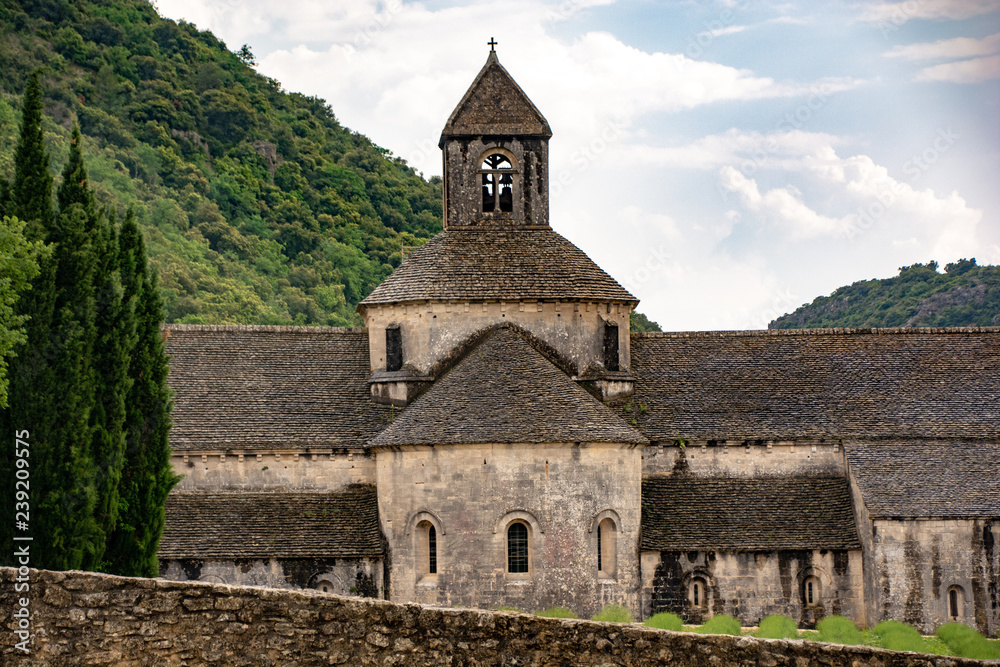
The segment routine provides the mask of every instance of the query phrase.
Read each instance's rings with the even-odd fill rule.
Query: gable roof
[[[447,136],[520,135],[551,137],[551,129],[543,116],[505,69],[499,62],[495,52],[491,51],[485,64],[449,118],[442,132],[441,145]]]
[[[166,524],[158,553],[160,560],[183,558],[346,558],[379,557],[384,553],[379,526],[376,487],[369,485],[353,485],[337,492],[259,492],[239,491],[217,492],[193,492],[175,491],[169,495],[166,504]]]
[[[642,550],[697,550],[766,551],[796,549],[859,549],[860,545],[847,480],[841,477],[810,477],[800,476],[749,478],[727,477],[696,477],[688,475],[670,475],[645,478],[642,484]]]
[[[181,325],[169,324],[164,327],[167,351],[171,356],[168,383],[175,392],[170,441],[174,450],[279,449],[310,447],[359,447],[388,423],[389,408],[372,403],[367,382],[370,374],[368,335],[366,330],[317,327]]]
[[[473,228],[443,231],[412,253],[400,266],[361,302],[361,306],[424,300],[583,300],[637,303],[637,299],[594,263],[585,253],[559,234],[547,228],[520,229],[514,228]]]
[[[848,444],[845,449],[851,472],[860,490],[869,514],[876,517],[1000,517],[1000,443],[932,441],[920,443],[919,447],[903,442]]]
[[[1000,438],[1000,328],[950,328],[946,329],[853,329],[641,334],[632,336],[631,359],[637,398],[648,409],[637,416],[639,428],[653,442],[678,438],[733,439],[856,438]]]
[[[589,442],[644,443],[643,437],[536,351],[513,329],[502,325],[490,333],[422,396],[417,399],[383,431],[370,442],[372,446],[426,444]]]

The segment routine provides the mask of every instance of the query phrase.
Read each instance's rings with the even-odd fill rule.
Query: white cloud
[[[1000,7],[994,0],[904,0],[899,2],[877,3],[867,3],[858,6],[860,11],[859,20],[867,22],[901,24],[913,19],[948,20],[960,20],[996,12]]]
[[[916,79],[920,81],[943,81],[966,84],[972,84],[1000,78],[1000,54],[986,57],[977,58],[950,63],[946,63],[925,68],[917,74]]]
[[[988,37],[980,39],[964,37],[942,40],[931,42],[896,46],[884,55],[891,57],[899,57],[911,60],[947,59],[964,58],[991,55],[1000,51],[1000,32]]]

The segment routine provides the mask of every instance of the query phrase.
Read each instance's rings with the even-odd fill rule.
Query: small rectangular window
[[[604,328],[604,365],[607,370],[612,371],[618,371],[620,367],[619,362],[619,327],[613,324],[605,323]]]
[[[399,371],[402,367],[402,351],[401,330],[397,327],[391,327],[386,329],[386,371]]]

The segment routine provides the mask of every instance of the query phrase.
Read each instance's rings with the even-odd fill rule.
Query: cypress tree
[[[22,123],[20,137],[16,152],[15,167],[15,178],[11,190],[10,213],[27,223],[26,235],[29,240],[45,239],[52,217],[52,178],[49,172],[49,157],[44,148],[42,124],[43,103],[39,72],[35,71],[30,76],[26,87],[22,104]]]
[[[165,520],[164,507],[168,493],[180,478],[173,473],[170,463],[169,434],[172,399],[167,383],[168,364],[161,333],[163,310],[155,274],[148,268],[142,236],[130,209],[119,235],[124,301],[134,300],[136,341],[128,373],[133,380],[126,403],[126,452],[120,487],[121,495],[118,526],[109,541],[105,558],[109,572],[137,576],[157,576],[159,567],[156,555]]]
[[[97,528],[92,550],[87,551],[82,565],[84,569],[100,569],[107,538],[114,529],[118,513],[119,489],[125,446],[124,422],[126,417],[125,400],[131,382],[128,372],[135,334],[131,300],[124,303],[119,271],[119,249],[114,220],[98,212],[82,158],[81,134],[74,125],[68,161],[63,172],[63,179],[57,196],[61,211],[81,210],[87,218],[86,230],[93,246],[94,278],[94,299],[92,352],[89,358],[94,378],[94,393],[89,422],[92,440],[89,455],[94,477],[94,516]]]

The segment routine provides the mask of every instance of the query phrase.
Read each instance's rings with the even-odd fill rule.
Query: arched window
[[[820,583],[818,578],[814,576],[808,576],[803,583],[803,601],[806,606],[816,606],[820,605],[821,597]]]
[[[512,573],[529,573],[529,544],[528,540],[529,532],[526,524],[520,521],[510,524],[507,531],[507,572]]]
[[[513,191],[515,174],[510,158],[499,152],[486,155],[481,166],[483,212],[513,212]]]
[[[617,527],[611,518],[605,518],[598,523],[597,530],[598,577],[615,579],[616,573]]]
[[[702,577],[694,577],[689,586],[689,603],[694,607],[699,608],[703,608],[707,607],[708,588],[707,583]]]
[[[948,615],[952,620],[956,620],[964,616],[964,590],[959,586],[951,586],[948,591]]]
[[[434,581],[438,572],[437,530],[430,521],[425,520],[419,522],[416,527],[417,551],[417,570],[418,578]]]

